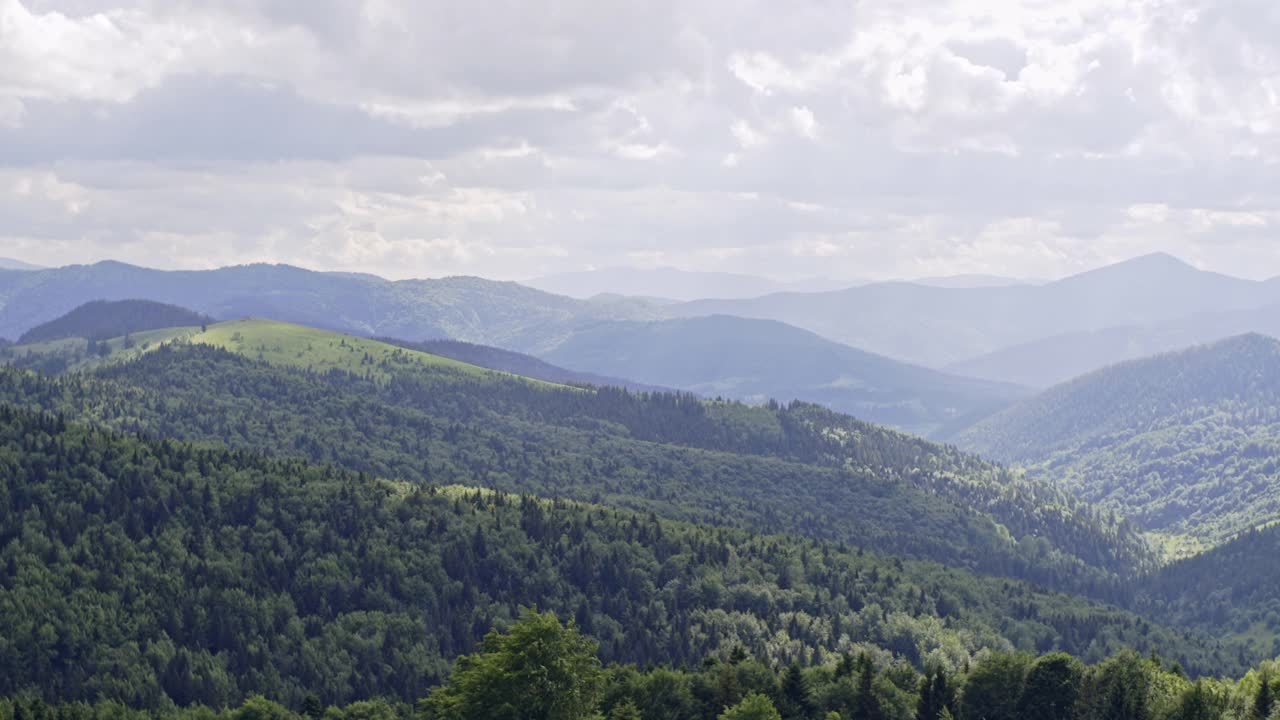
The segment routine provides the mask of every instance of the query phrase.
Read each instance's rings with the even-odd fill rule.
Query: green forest
[[[532,604],[572,618],[597,639],[603,660],[691,666],[739,647],[774,662],[819,663],[859,649],[880,648],[911,664],[963,668],[986,647],[1037,653],[1061,648],[1095,660],[1126,647],[1169,654],[1193,672],[1243,669],[1246,648],[1163,628],[1130,613],[1011,581],[993,581],[935,564],[891,558],[841,545],[684,524],[623,510],[474,490],[394,483],[335,468],[93,430],[49,414],[0,408],[0,466],[4,471],[0,556],[6,579],[0,611],[0,695],[41,687],[48,698],[86,700],[105,695],[142,708],[196,702],[218,706],[257,693],[292,702],[313,691],[330,704],[386,695],[410,700],[447,674],[450,659],[473,650],[489,626]]]
[[[1052,389],[968,429],[956,439],[964,447],[1028,467],[1037,476],[1053,480],[1095,506],[1110,509],[1164,540],[1172,554],[1179,555],[1209,547],[1280,517],[1280,341],[1259,335],[1244,335],[1215,344],[1109,367]]]
[[[0,700],[2,720],[443,720],[648,720],[1028,720],[1266,720],[1280,713],[1280,663],[1264,663],[1235,679],[1191,679],[1178,664],[1126,650],[1091,666],[1063,652],[1038,656],[989,650],[958,672],[935,665],[922,671],[901,661],[868,652],[847,653],[824,665],[770,664],[737,647],[723,657],[710,657],[695,668],[641,667],[600,662],[595,641],[572,621],[564,624],[554,614],[527,610],[503,629],[489,632],[473,653],[460,657],[447,680],[413,702],[384,697],[334,706],[312,691],[290,706],[255,695],[230,708],[214,709],[202,704],[137,710],[113,700],[50,703],[29,694]]]
[[[0,368],[0,400],[65,413],[121,430],[271,452],[338,465],[373,475],[442,485],[457,484],[588,501],[655,513],[668,518],[837,540],[1109,598],[1120,597],[1127,576],[1153,563],[1145,543],[1128,523],[1094,511],[1064,492],[960,452],[802,403],[753,407],[736,403],[705,403],[690,395],[630,392],[606,387],[590,391],[529,382],[503,374],[462,371],[447,365],[416,365],[388,347],[386,357],[355,355],[367,374],[277,365],[201,345],[174,344],[90,374],[51,379]]]
[[[534,380],[387,343],[279,323],[248,321],[95,340],[74,337],[5,350],[21,367],[0,367],[0,720],[224,718],[231,720],[729,719],[901,720],[1064,718],[1076,720],[1272,720],[1280,684],[1276,558],[1280,556],[1280,528],[1255,529],[1185,561],[1165,564],[1124,507],[1097,509],[1040,472],[1025,474],[967,453],[801,402],[752,405],[680,393]],[[65,363],[76,341],[95,351],[93,362]],[[510,358],[470,347],[472,359]]]

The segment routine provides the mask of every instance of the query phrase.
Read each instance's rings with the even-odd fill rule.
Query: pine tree
[[[1254,697],[1252,716],[1255,720],[1269,720],[1273,710],[1274,702],[1269,671],[1264,668],[1260,674],[1260,682],[1259,687]]]
[[[857,660],[857,690],[852,715],[852,720],[881,720],[882,712],[878,700],[875,695],[874,686],[875,673],[873,662],[867,654],[863,653]]]
[[[804,718],[810,715],[812,708],[810,697],[810,686],[802,671],[798,665],[792,664],[785,673],[782,683],[782,693],[784,705],[784,718]]]

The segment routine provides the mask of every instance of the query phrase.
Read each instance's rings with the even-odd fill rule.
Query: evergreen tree
[[[807,718],[812,713],[812,702],[810,696],[810,686],[798,664],[792,664],[787,670],[783,677],[782,686],[782,714],[787,720]]]
[[[1254,697],[1252,707],[1252,717],[1256,720],[1270,720],[1274,706],[1274,699],[1269,669],[1264,667],[1259,676],[1259,685]]]
[[[874,687],[875,675],[874,665],[871,659],[867,654],[863,652],[856,661],[856,670],[857,677],[856,686],[857,690],[851,716],[852,720],[881,720],[883,715],[879,700],[876,696]]]
[[[1170,720],[1219,720],[1222,716],[1222,709],[1216,699],[1203,680],[1198,680],[1182,695]]]

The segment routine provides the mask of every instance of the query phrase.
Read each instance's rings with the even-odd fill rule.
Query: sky
[[[980,273],[1050,278],[1157,250],[1206,268],[1251,277],[1280,275],[1280,7],[1274,0],[1195,1],[807,0],[450,0],[0,0],[0,255],[48,265],[115,259],[156,267],[195,268],[264,261],[403,278],[466,274],[508,279],[618,265],[746,272],[783,279],[817,276],[864,279]]]

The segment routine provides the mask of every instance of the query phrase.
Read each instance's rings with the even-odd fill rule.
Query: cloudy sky
[[[776,2],[767,0],[221,0],[0,0],[0,255],[52,265],[112,258],[159,267],[204,267],[258,260],[373,272],[393,277],[475,274],[504,278],[618,265],[719,269],[793,278],[815,275],[867,278],[981,272],[1051,277],[1152,251],[1172,252],[1200,266],[1254,277],[1280,274],[1280,4],[1272,0],[1026,0],[897,0]]]

